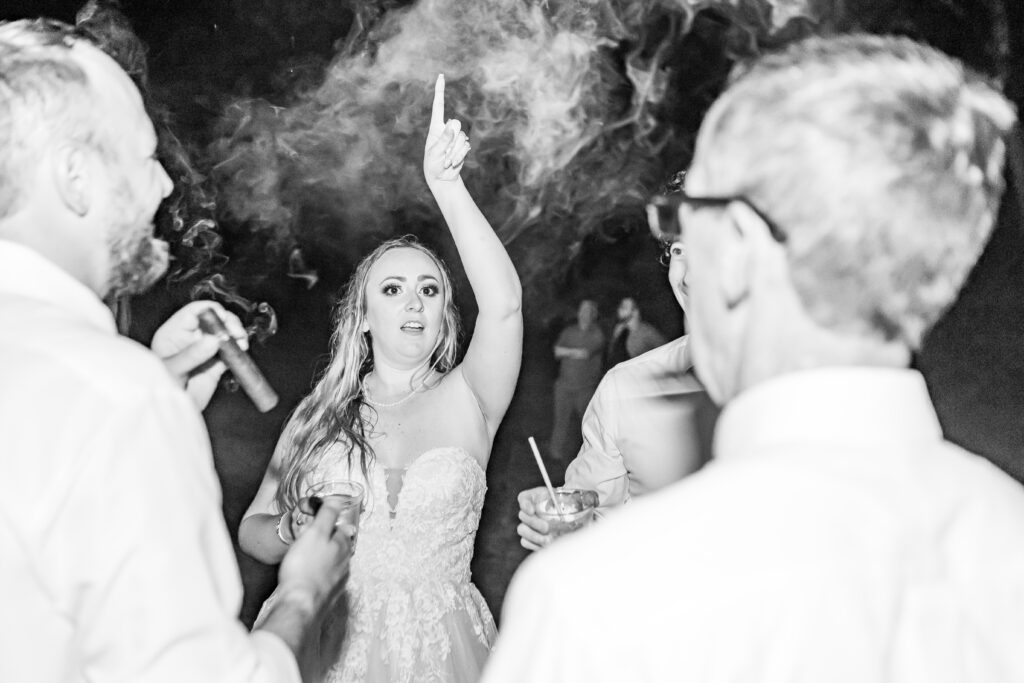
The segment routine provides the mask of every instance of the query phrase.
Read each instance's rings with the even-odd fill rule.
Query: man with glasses
[[[514,681],[815,681],[1021,681],[1024,670],[1024,489],[990,462],[945,441],[923,379],[907,367],[923,336],[953,300],[989,236],[1001,196],[1004,141],[1015,119],[1008,101],[949,57],[906,39],[856,35],[804,41],[740,69],[703,121],[684,194],[675,197],[689,266],[690,342],[698,377],[724,409],[716,428],[714,460],[699,472],[528,559],[514,578],[505,602],[501,634],[483,682]]]

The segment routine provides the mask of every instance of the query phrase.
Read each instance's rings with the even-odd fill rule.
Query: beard
[[[169,266],[169,248],[168,243],[145,233],[126,240],[117,240],[111,244],[111,254],[113,261],[108,287],[109,296],[115,298],[142,293],[147,290],[164,275]]]
[[[138,203],[125,182],[118,189],[116,206],[126,207],[108,221],[111,226],[108,243],[110,259],[110,273],[107,284],[107,297],[115,299],[144,292],[163,276],[169,266],[169,244],[153,236],[154,228],[152,222],[142,217],[128,215],[128,207],[139,207]]]

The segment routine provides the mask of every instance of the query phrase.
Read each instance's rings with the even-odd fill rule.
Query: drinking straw
[[[562,510],[557,501],[552,484],[547,471],[545,467],[533,436],[529,436],[528,440],[537,463],[540,470],[554,509],[556,513],[560,517],[564,516]]]

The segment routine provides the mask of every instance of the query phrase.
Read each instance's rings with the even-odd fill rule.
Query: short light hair
[[[1002,192],[1003,139],[1016,119],[1011,105],[999,92],[949,56],[905,38],[855,35],[808,39],[737,70],[727,90],[709,111],[699,135],[696,155],[713,194],[744,194],[788,234],[786,246],[793,284],[810,316],[821,326],[840,332],[900,341],[919,349],[923,336],[955,298],[991,233]]]
[[[92,105],[96,98],[86,74],[71,49],[78,43],[93,45],[70,26],[56,21],[39,19],[0,22],[0,219],[12,214],[19,206],[24,184],[31,175],[40,151],[50,144],[76,142],[95,148],[107,157],[109,153],[108,141],[102,138],[98,109]]]

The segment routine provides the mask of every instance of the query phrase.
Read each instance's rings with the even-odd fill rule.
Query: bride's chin
[[[411,353],[407,351],[390,349],[375,350],[374,355],[376,363],[383,363],[397,370],[414,370],[428,364],[431,357],[432,347],[429,347],[422,350],[418,349]]]

